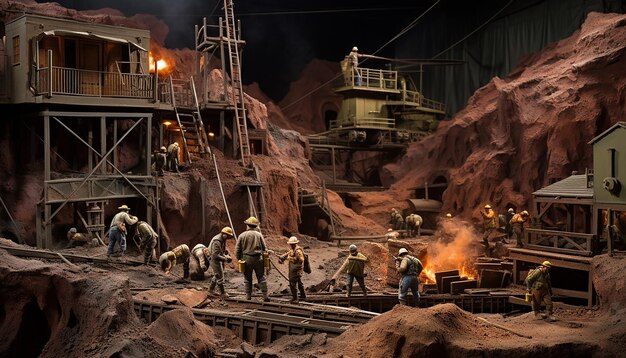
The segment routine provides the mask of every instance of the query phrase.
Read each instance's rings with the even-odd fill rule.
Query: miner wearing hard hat
[[[557,321],[553,315],[552,292],[552,286],[549,271],[552,265],[549,261],[545,261],[535,269],[530,271],[525,281],[525,284],[527,288],[527,292],[531,294],[531,302],[533,311],[537,319],[542,319],[546,318],[552,322]],[[541,313],[541,303],[545,303],[547,314]]]
[[[165,146],[161,146],[159,151],[155,155],[155,169],[157,173],[157,174],[162,175],[164,172],[164,170],[167,165],[167,149]]]
[[[213,294],[215,287],[217,286],[221,298],[223,299],[228,297],[224,287],[224,262],[229,263],[233,261],[226,247],[227,240],[234,237],[234,233],[231,227],[223,227],[219,234],[215,235],[211,240],[207,251],[210,253],[210,266],[214,274],[209,287],[209,293]]]
[[[142,249],[144,254],[144,265],[146,265],[154,258],[156,261],[156,252],[155,250],[158,239],[158,236],[154,229],[145,221],[140,221],[137,226],[136,233],[140,240],[140,249]]]
[[[306,296],[303,283],[302,282],[304,258],[304,250],[298,245],[299,241],[296,236],[291,236],[287,242],[290,247],[287,253],[279,256],[279,262],[282,264],[286,259],[289,263],[289,285],[292,296],[291,303],[299,303],[298,294],[298,290],[300,294],[300,299],[306,299]]]
[[[358,53],[358,49],[355,45],[347,57],[350,70],[353,73],[355,81],[354,82],[356,86],[360,86],[361,84],[361,77],[360,72],[358,68],[358,58],[362,57],[362,55]]]
[[[419,276],[423,268],[421,261],[417,258],[409,254],[408,250],[405,248],[401,248],[398,253],[398,257],[395,262],[397,271],[401,276],[399,284],[398,298],[400,303],[405,305],[416,306],[419,304]],[[409,290],[411,290],[414,303],[408,302],[407,294]]]
[[[169,251],[166,252],[161,255],[159,260],[161,268],[167,275],[170,272],[172,268],[178,264],[183,264],[183,278],[186,279],[189,277],[189,261],[191,254],[189,248],[186,244],[182,244]]]
[[[349,254],[344,262],[331,279],[331,285],[334,285],[340,273],[344,273],[348,274],[347,291],[346,297],[350,297],[352,292],[353,283],[355,278],[363,292],[364,296],[367,296],[367,292],[364,280],[365,274],[364,272],[365,268],[365,264],[369,261],[366,256],[359,252],[356,245],[353,244],[349,246]]]
[[[75,227],[73,227],[67,232],[67,236],[68,242],[66,248],[70,248],[70,247],[83,245],[88,242],[89,242],[91,238],[91,234],[79,233]]]
[[[529,219],[529,213],[525,210],[516,214],[510,219],[510,223],[512,232],[516,239],[517,243],[517,247],[522,248],[523,246],[523,239],[524,223]]]
[[[260,222],[253,216],[244,221],[248,229],[240,234],[236,243],[236,259],[245,261],[244,274],[244,287],[247,301],[251,299],[252,289],[252,276],[255,272],[258,284],[262,292],[264,301],[269,301],[268,291],[265,272],[263,256],[268,250],[264,239],[258,227]]]
[[[483,242],[487,242],[492,233],[497,229],[497,215],[493,210],[491,205],[488,204],[484,206],[484,211],[480,211],[481,215],[483,218]]]
[[[197,243],[191,250],[191,257],[195,265],[195,272],[191,274],[191,278],[195,280],[200,280],[204,279],[204,274],[210,266],[210,253],[209,249],[203,243]]]
[[[136,216],[129,215],[130,208],[126,205],[118,207],[119,212],[112,219],[109,230],[109,242],[107,252],[107,257],[109,257],[113,254],[113,250],[116,243],[119,242],[121,253],[122,256],[126,249],[126,244],[127,226],[133,225],[137,223],[138,219]]]
[[[175,143],[170,144],[167,149],[167,161],[168,159],[167,167],[168,165],[170,171],[180,172],[178,167],[179,163],[179,158],[180,148],[178,142],[173,142]]]

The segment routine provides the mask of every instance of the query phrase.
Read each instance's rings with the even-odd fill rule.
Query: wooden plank
[[[461,281],[461,277],[457,275],[458,276],[448,276],[442,277],[441,282],[442,283],[441,288],[441,292],[442,294],[446,294],[451,292],[451,282],[460,281]]]
[[[502,286],[502,282],[505,271],[484,269],[480,271],[478,288],[499,288]]]
[[[437,272],[436,271],[435,276],[437,287],[438,292],[441,293],[442,291],[442,284],[441,280],[443,277],[452,276],[459,276],[459,271],[457,270],[452,270],[450,271],[445,271]]]
[[[472,289],[477,288],[478,283],[477,280],[464,280],[462,281],[455,281],[450,283],[451,288],[450,291],[451,294],[459,294],[463,293],[467,289]]]
[[[475,269],[478,271],[482,269],[491,269],[498,270],[502,268],[501,265],[501,263],[483,262],[485,263],[475,263]]]

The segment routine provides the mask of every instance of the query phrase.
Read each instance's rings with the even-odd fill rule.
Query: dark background
[[[243,84],[258,82],[262,90],[274,100],[279,101],[288,91],[290,82],[295,80],[306,64],[315,58],[338,62],[356,45],[361,53],[400,58],[430,58],[460,42],[437,58],[465,60],[465,64],[460,66],[428,66],[424,74],[424,95],[447,103],[448,115],[463,107],[470,95],[494,76],[504,77],[517,63],[521,57],[540,50],[548,44],[568,36],[578,29],[590,11],[623,13],[626,8],[626,0],[498,0],[470,1],[448,0],[319,0],[313,1],[291,0],[234,0],[235,17],[242,21],[242,38],[248,43],[242,54]],[[223,16],[223,0],[88,0],[56,0],[63,6],[80,10],[108,7],[117,9],[129,16],[139,13],[153,14],[171,27],[165,44],[167,48],[194,47],[194,24],[200,24],[205,15],[211,24],[216,24],[218,16]],[[407,33],[391,43],[387,43],[435,3],[434,7],[415,24]]]

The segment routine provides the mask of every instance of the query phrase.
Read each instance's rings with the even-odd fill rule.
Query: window
[[[13,39],[13,65],[18,65],[20,62],[20,41],[19,36],[14,36]]]

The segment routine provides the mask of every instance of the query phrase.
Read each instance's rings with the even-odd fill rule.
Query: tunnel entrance
[[[36,299],[33,299],[23,307],[23,313],[20,324],[14,339],[9,348],[5,353],[7,357],[13,357],[34,358],[39,356],[50,338],[51,332],[47,319],[43,311],[39,309]]]

